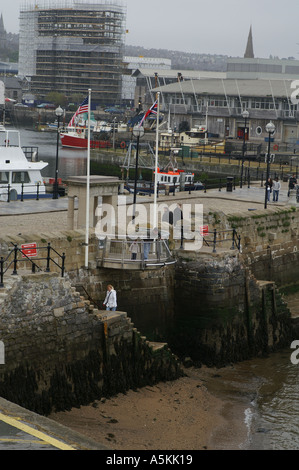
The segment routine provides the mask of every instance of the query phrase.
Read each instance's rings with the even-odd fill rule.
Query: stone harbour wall
[[[181,356],[190,356],[194,362],[220,366],[230,362],[235,362],[262,355],[285,346],[289,346],[293,333],[290,313],[278,292],[273,282],[257,281],[248,268],[243,264],[241,256],[236,252],[231,253],[195,255],[184,253],[178,261],[175,278],[176,306],[174,321],[174,328],[168,338],[169,346]]]
[[[106,294],[107,284],[112,284],[117,292],[117,296],[118,308],[123,311],[127,311],[133,323],[137,325],[144,335],[153,338],[157,337],[157,331],[168,326],[173,316],[175,299],[174,292],[174,281],[175,269],[173,265],[153,270],[126,270],[91,267],[88,272],[84,269],[70,272],[71,281],[83,295],[87,295],[102,309],[102,303]]]
[[[102,303],[106,295],[107,285],[112,284],[117,291],[119,309],[128,312],[131,319],[146,336],[155,335],[155,331],[161,323],[166,324],[173,315],[174,303],[174,266],[161,267],[153,270],[129,270],[102,268],[98,266],[97,258],[99,254],[98,247],[98,240],[91,229],[89,247],[89,269],[85,270],[85,230],[80,230],[62,232],[37,234],[36,233],[12,238],[3,236],[0,240],[0,255],[5,257],[12,248],[12,241],[20,248],[22,244],[35,242],[39,248],[38,257],[46,257],[46,249],[48,241],[59,254],[65,253],[65,270],[72,284],[78,291],[95,305],[102,309]],[[18,271],[25,267],[32,269],[28,262],[18,263]],[[50,266],[50,271],[60,273],[60,269],[51,261]],[[43,271],[46,266],[46,261],[37,260],[36,263]],[[52,252],[54,260],[57,264],[62,264],[59,256]],[[11,267],[10,273],[14,269]]]
[[[5,347],[5,364],[0,364],[0,395],[6,399],[38,413],[46,415],[52,411],[67,410],[77,406],[88,404],[97,399],[164,380],[173,380],[181,375],[179,363],[166,344],[151,343],[137,330],[124,312],[101,312],[80,295],[67,279],[61,278],[57,273],[38,273],[13,276],[6,284],[5,291],[1,290],[0,309],[0,339]]]

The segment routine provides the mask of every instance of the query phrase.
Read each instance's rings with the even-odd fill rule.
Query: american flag
[[[139,124],[139,128],[151,113],[157,115],[158,101],[157,99],[154,104],[148,110],[144,115],[142,119]]]
[[[78,115],[83,114],[87,112],[88,112],[88,95],[84,100],[79,106],[68,125],[68,127],[70,127],[74,125],[75,119]]]

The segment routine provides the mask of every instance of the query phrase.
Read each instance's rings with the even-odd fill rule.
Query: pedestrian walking
[[[277,176],[274,180],[273,185],[273,202],[278,202],[279,196],[279,192],[281,188],[281,185]]]
[[[295,174],[293,174],[289,179],[288,194],[288,198],[290,195],[290,191],[294,189],[295,189],[295,185],[297,184],[297,179]]]
[[[183,219],[182,206],[180,203],[177,203],[177,205],[173,212],[173,221],[175,227],[177,223]]]
[[[106,311],[107,310],[115,311],[117,306],[117,296],[113,286],[112,285],[108,285],[107,287],[107,291],[105,299],[103,303],[106,307]]]

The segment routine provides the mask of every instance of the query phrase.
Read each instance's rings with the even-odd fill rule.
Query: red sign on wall
[[[209,229],[208,225],[203,225],[205,226],[200,226],[200,234],[201,236],[205,236],[209,234]]]
[[[37,244],[35,243],[26,243],[28,244],[23,244],[21,245],[22,257],[25,258],[26,256],[30,258],[30,257],[34,257],[37,256]]]

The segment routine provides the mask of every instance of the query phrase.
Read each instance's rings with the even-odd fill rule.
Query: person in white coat
[[[276,177],[273,183],[273,202],[279,201],[278,200],[279,196],[279,192],[281,188],[281,185],[278,179],[278,177]]]
[[[106,311],[107,310],[115,311],[117,306],[117,299],[116,292],[111,284],[107,286],[107,291],[105,299],[103,303],[106,307]]]

